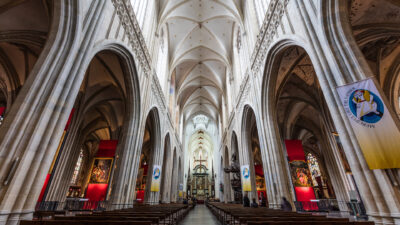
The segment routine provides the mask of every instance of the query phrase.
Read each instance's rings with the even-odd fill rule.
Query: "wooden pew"
[[[287,212],[280,210],[271,209],[263,208],[246,208],[240,205],[217,203],[209,203],[207,206],[218,218],[223,224],[227,224],[231,225],[235,224],[258,225],[281,225],[292,224],[307,225],[305,224],[318,225],[373,225],[373,222],[350,222],[348,218],[329,218],[325,216],[319,215],[312,215],[312,213],[305,213]]]
[[[152,225],[152,221],[99,221],[95,220],[87,221],[61,220],[45,220],[37,221],[39,220],[34,220],[32,221],[22,221],[21,220],[20,225]]]
[[[77,224],[90,225],[103,225],[107,224],[112,225],[126,225],[130,224],[135,225],[140,225],[169,224],[169,225],[176,224],[193,208],[192,206],[180,204],[163,204],[161,205],[147,205],[133,206],[132,208],[109,211],[95,212],[90,212],[83,214],[79,214],[72,216],[53,216],[52,219],[46,220],[42,219],[29,221],[21,221],[20,225],[54,225],[58,224],[63,225],[71,224],[73,225]]]

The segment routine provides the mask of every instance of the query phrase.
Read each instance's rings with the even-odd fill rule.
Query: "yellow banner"
[[[249,165],[245,165],[241,166],[241,173],[242,181],[243,191],[250,191],[252,190],[251,186],[250,173]]]
[[[152,177],[151,188],[151,192],[158,192],[160,188],[161,171],[161,167],[159,165],[155,165],[153,169]]]
[[[356,137],[368,165],[370,169],[377,169],[400,168],[400,132],[397,124],[393,117],[394,114],[385,106],[385,101],[372,78],[347,85],[338,87],[337,90],[347,115],[350,121]]]

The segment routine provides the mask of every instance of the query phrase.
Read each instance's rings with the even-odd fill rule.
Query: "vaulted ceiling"
[[[175,76],[175,85],[177,105],[180,107],[180,112],[184,113],[184,120],[198,114],[203,114],[208,116],[216,121],[221,108],[222,96],[224,92],[226,80],[226,74],[230,71],[235,27],[241,26],[241,22],[240,0],[169,0],[171,1],[160,1],[160,27],[164,33],[168,35],[169,52],[170,76]]]

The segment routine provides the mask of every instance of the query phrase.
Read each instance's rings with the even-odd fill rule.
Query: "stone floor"
[[[206,206],[202,204],[200,205],[198,204],[194,209],[190,211],[188,215],[184,218],[180,225],[220,225],[219,221],[217,219]]]

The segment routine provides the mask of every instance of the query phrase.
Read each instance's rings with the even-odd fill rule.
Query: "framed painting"
[[[103,184],[108,183],[110,176],[111,171],[113,162],[113,158],[95,158],[95,159],[92,165],[90,174],[89,183],[96,184]]]
[[[307,163],[304,161],[299,160],[295,160],[290,162],[290,168],[292,179],[292,181],[295,187],[312,187],[312,181],[311,176]]]

